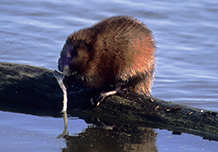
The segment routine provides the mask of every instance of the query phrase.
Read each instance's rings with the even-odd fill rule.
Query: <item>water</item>
[[[218,20],[217,16],[218,12],[218,2],[215,0],[193,0],[175,1],[171,0],[163,1],[159,0],[155,1],[126,0],[114,1],[100,1],[95,0],[87,1],[76,1],[46,0],[30,1],[18,0],[6,1],[0,0],[0,47],[0,61],[27,64],[53,69],[57,69],[57,60],[61,49],[68,35],[77,30],[91,25],[104,18],[116,15],[127,15],[132,16],[143,22],[153,31],[153,35],[156,42],[157,50],[156,56],[157,60],[155,78],[152,90],[153,96],[166,100],[170,100],[179,103],[190,106],[209,110],[218,111],[218,62],[217,58],[218,54]],[[53,138],[62,132],[63,123],[61,118],[47,118],[7,112],[0,112],[0,126],[1,130],[0,137],[0,151],[38,151],[61,151],[66,145],[63,140]],[[158,151],[215,151],[218,143],[203,140],[199,137],[185,134],[180,136],[172,136],[169,131],[156,130],[158,134],[156,144]],[[69,121],[72,127],[69,128],[71,134],[75,133],[79,133],[89,125],[79,119]]]

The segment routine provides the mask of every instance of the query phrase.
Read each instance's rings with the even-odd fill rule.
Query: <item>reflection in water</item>
[[[67,115],[65,111],[64,116],[64,122],[65,120],[64,127],[65,125],[64,130],[62,134],[58,137],[64,137],[66,140],[66,148],[61,149],[64,152],[103,152],[101,151],[108,152],[112,151],[115,152],[156,152],[157,150],[156,145],[155,147],[156,136],[156,132],[151,128],[141,127],[137,127],[126,125],[122,125],[122,127],[113,127],[113,129],[107,129],[100,127],[94,126],[90,126],[84,131],[83,132],[76,135],[70,136],[72,135],[67,135]]]

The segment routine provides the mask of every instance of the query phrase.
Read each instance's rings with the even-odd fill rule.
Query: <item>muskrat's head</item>
[[[92,48],[85,40],[79,39],[74,36],[74,34],[70,35],[72,36],[69,36],[61,52],[60,57],[58,63],[58,70],[64,73],[64,75],[68,76],[72,75],[76,73],[82,76],[90,67],[90,63],[89,63],[92,59],[92,53],[91,48]]]

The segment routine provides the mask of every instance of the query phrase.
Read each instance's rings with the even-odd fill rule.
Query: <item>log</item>
[[[202,109],[194,108],[155,98],[156,97],[147,97],[131,92],[124,92],[105,98],[103,102],[98,106],[93,106],[89,100],[96,95],[101,90],[97,89],[92,89],[84,87],[80,82],[76,81],[72,84],[73,88],[68,86],[68,114],[84,119],[87,122],[99,123],[99,119],[102,123],[109,125],[133,125],[139,127],[149,127],[169,130],[176,134],[181,134],[182,132],[192,134],[203,137],[205,139],[218,141],[218,117],[217,112],[209,111]],[[57,82],[53,73],[54,71],[49,69],[26,65],[0,62],[0,110],[32,114],[40,116],[46,116],[61,117],[63,94]]]

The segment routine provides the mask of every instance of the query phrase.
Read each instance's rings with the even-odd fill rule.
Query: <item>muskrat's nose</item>
[[[67,57],[60,57],[58,61],[58,70],[62,72],[63,72],[66,65],[71,65],[70,64],[71,60],[72,60],[71,56],[68,55]],[[68,66],[68,67],[69,67],[70,66]]]

